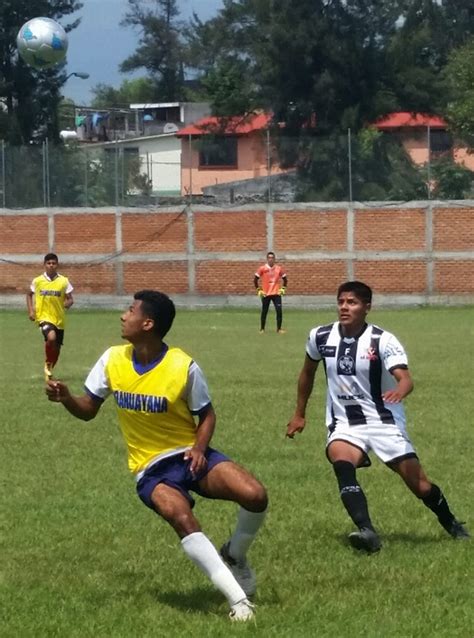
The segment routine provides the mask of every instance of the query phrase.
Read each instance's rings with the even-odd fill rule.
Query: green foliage
[[[439,199],[462,199],[471,198],[474,194],[474,173],[461,164],[454,162],[450,157],[445,157],[437,160],[432,163],[431,174],[434,184],[432,192],[432,196]]]
[[[57,110],[60,100],[60,89],[65,80],[64,64],[47,70],[39,71],[27,66],[17,55],[16,46],[16,36],[23,23],[35,16],[39,15],[59,20],[77,11],[82,7],[82,3],[76,0],[37,0],[33,3],[29,0],[2,0],[0,11],[0,100],[6,106],[7,118],[0,118],[0,138],[12,144],[25,144],[46,138],[57,141],[59,133],[57,117]],[[67,32],[73,29],[80,23],[77,18],[68,24],[63,24]],[[32,4],[34,4],[34,11],[32,14]]]
[[[449,90],[450,100],[446,108],[445,113],[452,129],[459,138],[472,144],[474,140],[474,36],[465,44],[452,52],[444,71],[444,77]]]
[[[95,108],[109,108],[113,107],[120,108],[129,108],[131,103],[148,103],[157,101],[159,94],[159,88],[151,77],[143,77],[130,80],[124,80],[118,89],[106,84],[98,84],[92,90],[94,97],[91,104]]]
[[[95,150],[80,147],[75,143],[70,144],[41,146],[34,145],[17,147],[5,145],[5,186],[6,206],[10,208],[25,208],[38,207],[49,204],[53,206],[89,206],[96,207],[128,203],[133,195],[138,194],[150,195],[151,184],[147,176],[142,174],[139,158],[120,152],[108,152],[103,149]],[[49,173],[49,181],[45,178]]]
[[[126,460],[112,397],[107,400],[94,422],[82,423],[46,400],[42,375],[44,343],[24,311],[3,311],[0,316],[2,440],[0,462],[4,484],[0,513],[2,565],[0,585],[2,637],[123,638],[191,635],[199,638],[250,636],[293,638],[365,638],[452,637],[469,638],[474,622],[472,571],[472,542],[455,542],[445,534],[430,511],[379,461],[358,473],[384,546],[377,556],[364,556],[348,548],[347,535],[353,529],[339,498],[335,477],[325,457],[324,372],[319,370],[304,433],[291,442],[283,436],[294,407],[297,376],[304,358],[305,343],[310,327],[334,320],[334,311],[285,311],[286,335],[258,334],[257,298],[254,310],[179,311],[167,342],[184,348],[200,364],[207,375],[218,419],[213,444],[256,474],[267,486],[270,498],[269,515],[248,556],[257,573],[257,626],[231,626],[224,598],[186,557],[173,530],[139,502]],[[408,429],[429,476],[441,486],[455,514],[463,520],[471,512],[472,487],[469,481],[473,438],[471,422],[472,358],[465,345],[472,342],[472,308],[373,310],[372,321],[397,334],[408,352],[416,389],[406,400]],[[80,271],[75,264],[76,304],[70,312],[57,374],[76,393],[82,393],[86,372],[108,346],[120,343],[119,311],[80,311],[82,292],[94,279],[86,263]],[[196,497],[195,513],[211,541],[219,547],[234,529],[237,505]]]
[[[139,28],[141,34],[138,47],[134,53],[121,63],[120,69],[124,72],[132,71],[143,68],[147,70],[154,84],[161,101],[171,101],[182,100],[184,93],[184,47],[181,32],[181,23],[177,18],[179,14],[176,0],[152,0],[148,2],[141,0],[129,0],[127,12],[121,24]]]

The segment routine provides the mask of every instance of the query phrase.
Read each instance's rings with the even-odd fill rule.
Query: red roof
[[[177,137],[191,136],[200,136],[212,133],[218,133],[222,135],[244,135],[249,133],[267,128],[272,118],[271,114],[261,113],[244,116],[220,117],[206,117],[180,130],[176,133]]]
[[[374,123],[379,130],[390,130],[395,128],[408,127],[428,127],[438,129],[447,129],[447,123],[441,117],[419,113],[407,112],[394,112],[383,117]]]

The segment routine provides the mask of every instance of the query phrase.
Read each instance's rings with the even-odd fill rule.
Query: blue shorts
[[[197,475],[193,476],[189,469],[191,461],[184,461],[184,453],[178,454],[159,461],[148,470],[147,469],[138,482],[136,487],[138,495],[145,505],[156,511],[151,500],[151,495],[154,489],[158,484],[163,483],[177,490],[186,497],[192,508],[195,502],[189,492],[191,490],[202,496],[209,497],[202,493],[198,484],[214,466],[224,461],[230,460],[227,456],[212,448],[208,448],[205,454],[207,461],[207,467]]]

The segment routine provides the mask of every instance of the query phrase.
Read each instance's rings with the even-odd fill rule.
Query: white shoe
[[[229,549],[230,541],[221,547],[220,554],[224,561],[231,571],[234,577],[247,596],[255,595],[257,583],[255,571],[250,567],[245,558],[237,560],[232,557],[229,553]]]
[[[245,599],[231,606],[231,610],[229,614],[231,621],[236,622],[244,622],[255,619],[255,615],[254,611],[255,607],[249,600]]]

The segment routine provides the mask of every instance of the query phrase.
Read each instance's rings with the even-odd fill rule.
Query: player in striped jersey
[[[231,620],[248,621],[254,617],[253,606],[248,599],[256,590],[255,573],[247,563],[246,553],[264,520],[267,506],[267,495],[264,486],[246,470],[209,445],[214,431],[216,419],[205,378],[199,366],[179,348],[167,346],[163,341],[174,320],[175,310],[173,302],[164,294],[156,291],[144,290],[135,294],[133,303],[122,316],[122,336],[129,344],[109,348],[94,365],[85,382],[86,395],[72,396],[66,385],[59,381],[49,381],[46,390],[49,400],[62,403],[73,416],[83,420],[90,420],[96,416],[104,400],[112,394],[117,407],[119,423],[127,446],[129,468],[136,478],[138,495],[144,503],[172,526],[180,539],[183,551],[210,579],[229,601]],[[234,501],[240,505],[236,529],[219,554],[205,534],[192,511],[194,504],[191,491],[208,498]]]
[[[371,552],[379,551],[382,543],[370,519],[366,497],[356,478],[356,468],[370,465],[370,450],[400,476],[411,491],[430,509],[434,512],[443,528],[455,539],[468,539],[469,534],[464,526],[454,517],[440,488],[427,478],[405,429],[405,414],[401,401],[414,389],[404,348],[395,336],[379,327],[365,322],[371,306],[372,294],[371,288],[362,282],[352,281],[341,285],[337,292],[338,321],[312,329],[307,340],[305,361],[299,376],[296,410],[287,427],[287,437],[292,438],[305,427],[305,410],[311,394],[318,365],[322,361],[325,369],[327,385],[326,422],[328,433],[326,452],[337,478],[342,502],[358,530],[348,536],[353,547]]]

